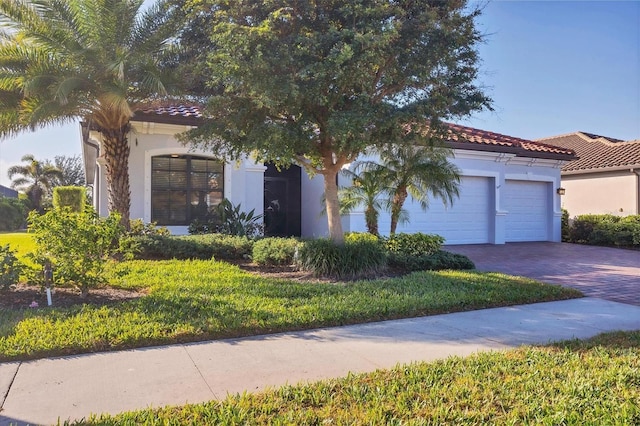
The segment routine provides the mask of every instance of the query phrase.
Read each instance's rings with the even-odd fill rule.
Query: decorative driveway
[[[531,243],[509,243],[502,245],[456,245],[444,246],[445,250],[466,255],[475,263],[478,270],[499,272],[528,277],[545,282],[576,288],[588,296],[640,306],[640,251],[563,243],[541,242]]]

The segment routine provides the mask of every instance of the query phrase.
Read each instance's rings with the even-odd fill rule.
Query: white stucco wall
[[[130,147],[129,170],[131,200],[130,219],[141,219],[146,222],[151,222],[151,158],[155,156],[172,154],[191,155],[214,158],[211,152],[194,149],[188,146],[184,146],[175,139],[174,135],[188,129],[184,126],[168,125],[151,125],[152,123],[134,123],[134,129],[129,137]],[[247,158],[224,165],[224,196],[234,204],[241,204],[243,211],[249,211],[255,208],[255,214],[263,214],[263,177],[265,166]],[[95,206],[101,215],[107,215],[107,201],[106,180],[101,169],[98,191],[100,195]],[[175,234],[186,234],[188,226],[169,226],[170,231]]]
[[[610,214],[624,216],[638,214],[638,202],[637,175],[628,171],[607,173],[597,173],[581,175],[563,175],[562,180],[562,186],[567,190],[562,199],[562,207],[568,210],[571,217],[584,214]]]
[[[507,219],[509,212],[504,195],[506,181],[524,181],[544,183],[548,194],[546,217],[547,227],[545,241],[560,241],[561,237],[560,221],[561,217],[560,197],[554,192],[560,185],[560,169],[565,162],[557,160],[534,159],[518,157],[508,154],[475,151],[455,150],[452,161],[461,171],[463,185],[468,181],[462,195],[475,196],[474,202],[479,203],[484,199],[485,205],[477,206],[483,214],[469,215],[469,221],[473,221],[474,217],[487,222],[483,224],[487,236],[485,240],[476,232],[464,241],[464,231],[455,233],[455,243],[470,243],[485,242],[502,245],[506,240]],[[447,216],[440,199],[431,199],[429,210],[423,211],[417,203],[407,200],[405,207],[410,212],[410,223],[399,225],[396,232],[437,232],[440,225],[434,222],[440,220],[452,221]],[[365,231],[364,215],[361,209],[349,215],[350,222],[348,229],[355,231]],[[380,215],[380,232],[386,236],[389,232],[390,218],[388,212]],[[456,223],[451,223],[446,225],[456,227]],[[366,157],[375,161],[376,157]],[[489,215],[485,215],[485,206]]]

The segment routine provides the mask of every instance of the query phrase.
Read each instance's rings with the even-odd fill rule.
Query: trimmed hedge
[[[53,189],[53,206],[58,209],[66,207],[77,213],[82,211],[86,201],[86,188],[79,186],[58,186]]]
[[[571,221],[568,231],[568,242],[587,244],[606,246],[614,246],[634,248],[640,248],[640,215],[636,215],[623,217],[606,214],[601,215],[582,215],[578,216]]]
[[[475,269],[475,265],[467,256],[440,250],[429,255],[413,256],[390,253],[388,257],[389,266],[409,271],[439,270],[452,269],[456,270]]]
[[[438,235],[418,233],[409,234],[405,233],[397,233],[399,234],[394,234],[385,239],[385,247],[388,252],[393,254],[409,256],[423,256],[435,253],[439,250],[444,242],[444,238]]]
[[[298,247],[301,243],[296,238],[286,238],[270,237],[256,241],[253,246],[252,254],[252,258],[254,262],[260,265],[291,265],[294,261],[295,254]]]
[[[236,260],[250,258],[254,242],[246,237],[234,236],[219,234],[206,234],[204,235],[174,236],[155,235],[137,236],[126,237],[122,242],[125,248],[133,253],[133,258],[144,260],[193,259],[217,259]]]

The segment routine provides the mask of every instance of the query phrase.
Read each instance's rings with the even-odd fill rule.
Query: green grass
[[[579,291],[539,283],[532,280],[491,273],[452,271],[415,273],[401,278],[358,282],[341,285],[300,283],[262,278],[245,272],[235,266],[215,261],[174,261],[132,261],[113,265],[110,270],[110,281],[113,286],[130,289],[148,289],[148,295],[140,299],[104,307],[86,306],[67,309],[45,308],[0,314],[0,319],[8,315],[0,329],[0,360],[36,358],[46,356],[138,347],[160,344],[244,336],[408,317],[579,297]]]
[[[605,334],[586,341],[571,341],[545,347],[525,347],[507,352],[482,353],[465,358],[455,357],[432,363],[420,363],[306,385],[288,386],[260,393],[228,396],[225,400],[186,406],[149,409],[112,416],[97,416],[77,424],[112,425],[137,424],[159,425],[206,424],[460,424],[468,425],[505,424],[629,425],[640,424],[640,331],[621,333]]]
[[[0,233],[0,246],[5,246],[3,245],[9,244],[12,250],[15,250],[17,253],[17,257],[21,259],[21,260],[25,260],[25,256],[26,254],[35,250],[35,243],[31,235],[25,232],[13,232],[11,233]]]

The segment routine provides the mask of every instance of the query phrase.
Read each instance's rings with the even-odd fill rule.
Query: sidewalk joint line
[[[204,376],[187,349],[186,345],[181,345],[185,351],[185,352],[191,361],[196,370],[211,393],[214,399],[218,399],[217,395],[215,393]]]
[[[0,410],[1,412],[8,396],[15,380],[17,376],[19,370],[23,362],[19,362],[14,374],[10,382],[6,392],[2,397],[2,399],[0,402]]]

